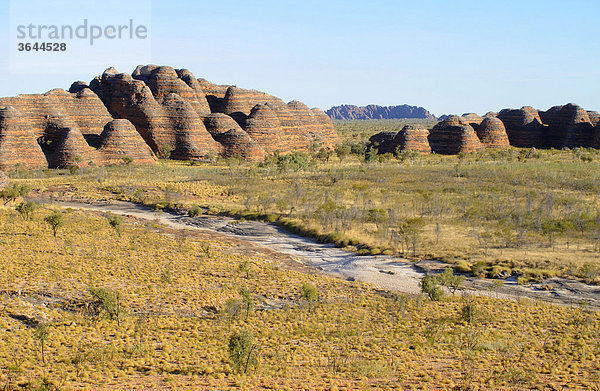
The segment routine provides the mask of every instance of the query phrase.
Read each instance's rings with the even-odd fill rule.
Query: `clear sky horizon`
[[[589,110],[600,110],[600,21],[600,4],[597,0],[549,1],[528,0],[514,1],[458,0],[451,2],[438,0],[404,1],[282,1],[268,0],[216,2],[183,0],[155,1],[151,2],[151,63],[189,69],[197,76],[219,84],[230,84],[265,91],[286,100],[298,99],[310,106],[324,109],[341,104],[415,105],[424,107],[436,115],[469,112],[483,113],[509,107],[533,106],[540,109],[571,102],[578,104]],[[119,53],[98,63],[96,73],[46,74],[42,62],[38,71],[28,74],[11,74],[9,68],[9,2],[4,0],[0,12],[0,48],[6,55],[0,57],[0,96],[44,92],[54,88],[67,88],[75,80],[88,81],[108,67],[115,66],[119,71],[132,72],[138,62],[122,61]],[[74,9],[65,6],[64,15],[73,14],[74,23],[78,21]],[[99,8],[105,1],[97,1]]]

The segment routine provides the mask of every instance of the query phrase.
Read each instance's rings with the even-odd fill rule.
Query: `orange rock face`
[[[98,151],[103,164],[123,164],[130,158],[134,164],[151,164],[155,163],[157,159],[153,152],[133,126],[128,120],[122,119],[115,119],[106,124],[100,138],[100,142]]]
[[[433,128],[429,136],[429,142],[433,152],[441,154],[451,154],[468,153],[476,151],[483,147],[474,130],[470,125],[450,125],[450,126],[440,123]]]
[[[47,164],[45,156],[37,141],[35,136],[31,131],[25,117],[17,110],[13,106],[0,108],[0,170],[7,170],[13,169],[18,166],[26,168],[47,168]]]
[[[410,125],[406,125],[394,138],[391,142],[396,145],[396,149],[400,151],[407,150],[411,150],[426,154],[427,153],[431,153],[431,148],[428,141],[429,131],[422,127]]]
[[[509,148],[510,144],[505,127],[502,121],[496,117],[492,116],[486,116],[477,128],[476,132],[479,139],[487,148],[500,148],[504,149]]]

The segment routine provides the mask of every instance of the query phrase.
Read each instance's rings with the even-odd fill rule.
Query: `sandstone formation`
[[[461,123],[468,125],[469,125],[475,129],[477,129],[480,124],[482,123],[483,119],[484,118],[474,113],[465,113],[460,117],[461,121]]]
[[[280,121],[276,114],[269,104],[257,104],[251,111],[249,116],[245,120],[244,128],[248,135],[260,145],[268,153],[273,153],[278,151],[283,152],[287,152],[286,143],[286,139],[283,133],[283,129]]]
[[[294,100],[288,104],[273,96],[256,90],[249,90],[227,85],[217,85],[196,77],[187,69],[176,69],[166,66],[145,65],[136,67],[132,74],[122,73],[111,67],[90,82],[75,81],[68,90],[55,89],[44,94],[21,95],[14,97],[0,98],[0,169],[10,169],[16,166],[35,168],[114,164],[124,163],[123,158],[131,158],[136,163],[150,164],[157,160],[155,155],[184,160],[202,159],[219,154],[251,160],[260,160],[270,153],[287,153],[295,151],[307,151],[315,146],[333,149],[340,141],[329,117],[319,109],[310,109],[300,102]]]
[[[131,159],[134,164],[151,164],[157,161],[156,157],[150,148],[144,141],[131,122],[125,119],[115,119],[106,124],[100,137],[99,152],[103,163],[108,164],[121,164],[125,163],[127,159]]]
[[[396,145],[394,142],[395,137],[397,136],[398,132],[390,131],[385,131],[377,133],[369,138],[368,149],[376,149],[378,154],[392,153],[396,153]]]
[[[504,149],[509,148],[510,144],[505,127],[502,121],[496,117],[492,116],[486,116],[477,128],[476,132],[479,139],[487,148],[502,148]]]
[[[251,161],[261,161],[265,159],[266,154],[264,149],[245,132],[243,130],[234,128],[219,134],[216,138],[223,147],[222,155],[227,158],[231,158],[235,157]]]
[[[352,105],[342,105],[333,107],[326,112],[330,118],[338,120],[357,120],[380,119],[430,119],[434,120],[436,118],[428,111],[421,107],[405,105],[395,106],[385,106],[371,105],[359,107]]]
[[[530,107],[524,107],[520,109],[504,109],[498,114],[498,118],[504,123],[510,143],[510,145],[518,147],[539,147],[544,145],[544,130],[540,116],[537,110]]]
[[[587,111],[588,115],[593,126],[597,126],[600,121],[600,114],[596,111]]]
[[[47,154],[48,167],[53,168],[69,168],[75,166],[90,166],[97,165],[101,163],[98,152],[87,143],[81,132],[77,129],[68,125],[59,123],[55,123],[50,126],[49,134],[52,134],[51,143],[51,152]]]
[[[26,168],[47,168],[46,159],[42,150],[37,142],[35,135],[31,132],[25,117],[12,106],[0,108],[0,170],[9,170],[18,166]]]
[[[406,125],[392,140],[392,144],[396,144],[396,150],[402,151],[405,150],[411,150],[423,153],[431,153],[431,148],[428,141],[429,131],[422,127],[410,125]]]
[[[441,154],[451,154],[468,153],[476,151],[483,147],[474,130],[470,125],[449,125],[444,123],[440,123],[434,127],[429,135],[429,142],[433,152]]]
[[[548,125],[546,144],[551,147],[558,148],[591,147],[594,141],[595,132],[594,125],[587,111],[575,104],[569,104],[562,106],[557,106],[549,110],[545,115],[545,125]]]
[[[505,109],[498,112],[489,112],[483,117],[473,113],[464,114],[460,116],[452,115],[444,115],[431,131],[429,137],[429,143],[433,152],[447,154],[476,151],[483,146],[487,148],[507,148],[511,146],[519,147],[552,148],[558,149],[584,147],[600,148],[600,115],[595,111],[587,111],[575,104],[570,103],[565,105],[555,106],[545,111],[540,111],[528,106],[517,109]],[[380,153],[392,152],[403,146],[399,141],[402,131],[395,137],[392,132],[382,132],[371,137],[371,145],[377,143]],[[474,138],[472,130],[477,134]]]

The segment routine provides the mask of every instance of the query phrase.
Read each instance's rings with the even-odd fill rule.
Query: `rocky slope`
[[[163,66],[147,65],[137,67],[132,74],[122,73],[111,67],[88,83],[78,81],[73,83],[68,91],[56,89],[43,94],[20,95],[15,97],[0,98],[0,170],[9,170],[17,166],[29,168],[61,168],[74,166],[119,164],[132,161],[139,164],[152,164],[160,156],[183,160],[201,159],[215,155],[262,161],[267,153],[305,151],[316,145],[331,149],[340,142],[330,118],[320,109],[310,109],[298,100],[287,103],[274,96],[258,91],[223,85],[215,85],[203,79],[197,79],[190,71]]]
[[[333,107],[325,112],[330,118],[338,120],[357,120],[380,119],[436,119],[429,111],[421,107],[405,105],[393,106],[386,106],[370,105],[361,107],[352,105],[343,105]]]
[[[471,113],[460,116],[453,115],[447,116],[432,128],[427,138],[432,152],[443,154],[469,153],[484,148],[532,147],[543,148],[600,148],[600,115],[594,111],[587,111],[575,104],[570,103],[562,106],[555,106],[545,111],[540,111],[528,106],[517,109],[505,109],[497,113],[493,112],[487,113],[484,117]],[[399,132],[382,132],[371,137],[369,147],[378,149],[378,153],[386,153],[407,150],[415,150],[422,153],[428,153],[422,142],[418,144],[400,143],[396,141],[411,129],[406,128]]]

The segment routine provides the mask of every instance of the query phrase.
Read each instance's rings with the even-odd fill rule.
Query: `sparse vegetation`
[[[325,389],[455,388],[468,383],[480,389],[548,388],[569,384],[572,389],[590,389],[598,369],[600,322],[599,314],[580,306],[564,307],[528,300],[513,301],[479,297],[471,298],[473,322],[465,309],[466,299],[449,295],[440,301],[422,300],[419,296],[387,294],[367,285],[294,270],[293,265],[269,252],[248,253],[227,241],[200,233],[188,234],[185,244],[170,229],[125,218],[120,238],[101,214],[65,211],[70,228],[61,233],[61,241],[48,241],[46,227],[20,218],[13,207],[0,209],[0,254],[4,267],[0,269],[0,329],[7,330],[0,342],[0,384],[32,389],[44,384],[55,389],[126,388],[150,388],[161,381],[176,389],[297,388]],[[316,289],[301,289],[307,282],[318,290],[319,304],[309,311],[297,305],[299,293],[312,300]],[[35,325],[46,322],[51,333],[44,341],[45,365],[41,365],[40,341],[35,335]],[[252,278],[248,279],[234,267],[247,260],[252,263]],[[245,297],[249,298],[256,310],[247,319]],[[164,270],[170,270],[174,283],[164,283]],[[38,215],[49,215],[52,211],[41,206]],[[227,309],[226,322],[218,309]],[[28,228],[29,235],[14,235]]]
[[[176,389],[433,389],[593,389],[599,378],[600,320],[598,313],[576,303],[567,308],[526,299],[513,300],[445,294],[459,291],[465,275],[498,279],[491,289],[500,288],[506,277],[516,277],[522,285],[560,274],[600,283],[599,153],[593,150],[569,151],[541,150],[532,155],[528,150],[489,151],[458,157],[402,153],[376,156],[370,163],[364,163],[364,139],[342,131],[343,145],[330,157],[316,147],[311,153],[269,157],[263,164],[225,161],[188,163],[161,160],[156,166],[84,167],[72,174],[67,170],[9,172],[13,186],[30,187],[34,196],[92,201],[128,200],[161,209],[229,214],[238,218],[271,221],[290,230],[366,254],[400,255],[414,259],[428,258],[447,261],[449,268],[422,279],[423,295],[402,295],[379,290],[369,285],[308,273],[277,253],[245,248],[208,233],[190,232],[184,237],[154,223],[125,218],[115,225],[99,214],[50,209],[42,205],[29,213],[26,200],[5,196],[0,212],[0,331],[0,386],[9,391],[16,388],[95,389],[171,388]],[[35,331],[42,324],[52,331],[42,347]],[[68,229],[60,230],[60,239],[48,240],[47,222],[55,235],[68,220]]]

